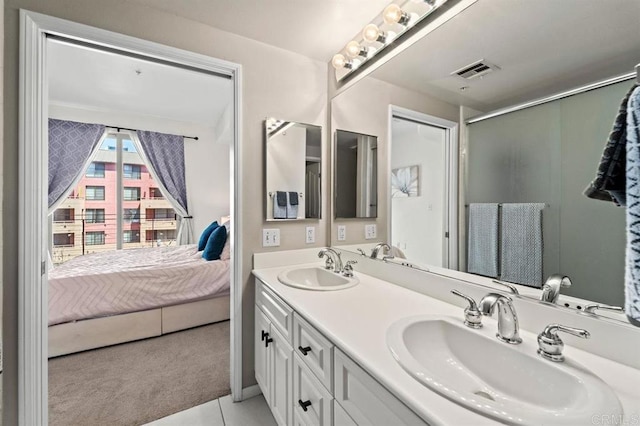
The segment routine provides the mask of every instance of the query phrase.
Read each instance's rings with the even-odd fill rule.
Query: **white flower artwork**
[[[392,197],[415,197],[419,195],[419,166],[415,165],[416,166],[411,166],[394,169],[392,170],[391,179],[391,187]]]

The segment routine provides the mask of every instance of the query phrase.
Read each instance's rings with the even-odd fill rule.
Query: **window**
[[[73,222],[74,220],[74,209],[67,209],[61,208],[55,210],[53,216],[53,221],[56,222]]]
[[[91,232],[86,232],[85,237],[85,241],[86,245],[104,245],[105,243],[105,232],[103,231],[93,231]]]
[[[105,200],[105,187],[103,186],[86,186],[86,200]]]
[[[160,209],[150,209],[152,213],[151,219],[152,218],[156,220],[171,220],[175,219],[175,213],[173,209],[167,208],[164,208]]]
[[[140,210],[141,209],[138,208],[134,209],[124,209],[123,212],[123,220],[126,222],[140,222]]]
[[[105,163],[99,162],[92,162],[89,166],[86,173],[86,177],[93,178],[104,178],[105,176]]]
[[[161,192],[159,188],[155,188],[151,187],[150,189],[149,187],[149,198],[152,199],[164,199],[164,197]]]
[[[85,218],[87,223],[105,223],[105,209],[86,209],[85,212]]]
[[[139,231],[128,230],[124,230],[126,231],[123,231],[123,242],[126,243],[139,243],[140,241],[140,236]]]
[[[124,187],[124,192],[123,197],[124,201],[138,201],[142,198],[140,197],[141,189],[138,187]]]
[[[141,179],[141,167],[140,165],[128,164],[124,164],[123,167],[123,178],[126,179]]]
[[[70,247],[74,246],[74,234],[72,233],[57,233],[53,235],[53,243],[54,247]]]
[[[159,240],[163,241],[170,240],[176,240],[176,230],[146,230],[146,241],[155,241]]]

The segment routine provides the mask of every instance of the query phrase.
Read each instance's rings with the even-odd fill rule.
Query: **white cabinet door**
[[[329,392],[297,354],[294,355],[293,370],[293,401],[294,425],[319,426],[332,426],[332,396]]]
[[[279,425],[292,425],[292,400],[293,396],[292,387],[292,375],[293,369],[292,362],[293,352],[291,347],[287,341],[271,323],[270,334],[269,338],[272,339],[268,344],[269,368],[269,376],[271,384],[271,392],[269,404],[275,419]]]
[[[265,341],[270,330],[270,325],[268,319],[260,309],[256,306],[255,311],[255,330],[254,345],[255,367],[255,377],[262,391],[268,406],[270,403],[270,397],[268,373],[268,349],[265,345]]]

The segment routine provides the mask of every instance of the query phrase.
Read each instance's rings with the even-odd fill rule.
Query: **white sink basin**
[[[356,285],[359,281],[356,276],[348,278],[334,272],[326,270],[320,267],[305,267],[303,268],[296,268],[285,270],[278,275],[278,280],[282,283],[294,287],[311,290],[328,291],[345,289]]]
[[[445,397],[469,409],[507,424],[548,424],[563,425],[592,424],[593,416],[605,414],[620,418],[623,412],[619,400],[606,383],[570,360],[563,363],[556,363],[542,359],[535,352],[535,345],[509,345],[495,339],[495,327],[486,326],[479,330],[472,330],[464,326],[461,319],[451,317],[426,315],[406,318],[396,322],[387,331],[387,344],[398,363],[419,382]]]

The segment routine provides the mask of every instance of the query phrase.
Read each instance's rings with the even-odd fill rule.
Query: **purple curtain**
[[[48,203],[49,209],[67,193],[71,186],[83,171],[92,153],[96,147],[105,131],[105,126],[101,125],[53,119],[49,119],[48,182]]]
[[[155,178],[159,180],[164,187],[179,205],[188,213],[185,172],[184,147],[184,141],[182,136],[161,133],[149,131],[144,131],[138,130],[137,134],[145,154],[152,168],[156,175]]]

